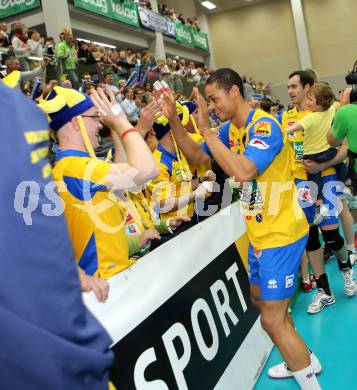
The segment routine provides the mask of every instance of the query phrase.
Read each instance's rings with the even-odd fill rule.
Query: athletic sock
[[[329,282],[328,279],[327,274],[323,274],[318,277],[320,278],[315,278],[318,289],[319,288],[323,289],[324,291],[327,295],[331,295],[331,291],[329,286]],[[344,264],[343,264],[344,266],[346,265]]]
[[[300,386],[302,390],[321,390],[321,388],[318,382],[315,374],[311,365],[311,363],[309,366],[299,371],[292,372],[293,375],[296,380]]]
[[[355,254],[355,248],[354,244],[346,244],[346,249],[351,252]]]

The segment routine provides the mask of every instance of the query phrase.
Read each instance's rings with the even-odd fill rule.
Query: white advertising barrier
[[[109,300],[104,304],[98,303],[92,293],[83,295],[85,303],[103,325],[113,339],[112,349],[115,354],[115,361],[111,371],[111,379],[118,389],[132,390],[210,390],[247,390],[252,389],[272,348],[272,343],[260,326],[259,315],[250,302],[247,273],[234,242],[245,233],[245,223],[239,209],[239,204],[235,203],[202,223],[181,234],[141,259],[133,266],[111,279]]]

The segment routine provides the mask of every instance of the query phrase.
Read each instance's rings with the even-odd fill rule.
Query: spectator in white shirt
[[[28,35],[29,37],[28,44],[30,51],[31,56],[34,56],[42,59],[43,57],[44,49],[43,44],[44,46],[44,38],[41,38],[40,34],[36,31],[30,31]]]
[[[19,23],[14,26],[13,30],[13,34],[12,45],[14,49],[15,56],[19,59],[21,71],[29,71],[29,64],[27,58],[30,54],[30,49],[28,43],[28,31],[26,26],[22,23]]]
[[[130,123],[134,125],[138,122],[139,118],[139,109],[133,99],[134,97],[133,89],[127,86],[124,90],[124,94],[125,98],[121,105]]]
[[[197,74],[197,68],[196,70],[194,62],[190,62],[189,65],[188,73],[188,77],[191,79],[195,79],[194,78]]]
[[[109,92],[110,91],[112,91],[116,97],[119,93],[119,89],[113,84],[114,82],[114,78],[112,73],[110,72],[111,73],[106,73],[104,76],[105,89]]]

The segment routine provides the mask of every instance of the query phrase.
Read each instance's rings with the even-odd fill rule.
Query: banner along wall
[[[240,206],[236,203],[150,253],[133,266],[110,280],[111,289],[108,302],[100,305],[92,294],[85,294],[84,299],[87,305],[105,327],[113,339],[112,349],[115,354],[115,362],[111,371],[111,379],[118,389],[156,390],[211,389],[224,390],[252,388],[272,348],[272,343],[260,326],[259,314],[250,303],[247,274],[235,242],[245,234],[245,224],[239,210]]]
[[[126,0],[122,1],[118,0],[103,0],[95,2],[91,0],[74,0],[74,6],[85,10],[94,13],[99,14],[118,21],[138,27],[139,25],[137,10],[137,6],[134,2]]]
[[[0,20],[11,16],[14,15],[28,11],[32,9],[41,7],[41,5],[40,0],[0,0]]]

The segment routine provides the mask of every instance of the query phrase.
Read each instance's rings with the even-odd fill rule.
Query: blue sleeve
[[[228,148],[229,148],[229,131],[231,123],[230,121],[228,122],[222,126],[218,135],[218,137],[224,145]],[[209,148],[208,147],[206,142],[204,142],[200,144],[202,150],[212,158],[213,158],[212,154]]]
[[[252,125],[249,131],[249,142],[246,147],[245,151],[243,155],[254,163],[256,166],[260,175],[265,171],[274,159],[281,151],[284,145],[283,140],[283,134],[280,126],[271,118],[267,117],[263,117]]]
[[[280,111],[276,117],[277,121],[282,125],[282,120],[284,111],[281,111],[281,113]]]
[[[0,83],[0,115],[1,119],[0,136],[12,147],[4,147],[0,156],[0,179],[4,190],[1,194],[0,211],[0,220],[5,229],[1,229],[0,238],[0,275],[4,275],[0,285],[0,327],[2,355],[7,357],[1,361],[1,388],[28,389],[74,389],[83,388],[83,383],[90,383],[89,389],[108,389],[108,370],[112,362],[112,355],[109,351],[111,340],[99,323],[83,304],[72,245],[69,239],[66,221],[63,215],[48,215],[44,210],[50,211],[52,201],[46,190],[51,183],[43,174],[42,170],[47,158],[33,164],[30,155],[40,147],[36,136],[30,139],[24,136],[29,132],[37,133],[47,129],[48,123],[45,116],[32,101],[17,91],[11,90]],[[63,375],[63,366],[75,361],[75,368],[69,370]],[[14,348],[15,340],[22,347]]]

